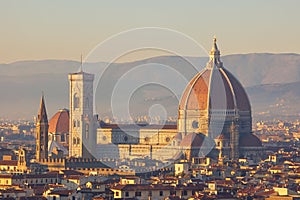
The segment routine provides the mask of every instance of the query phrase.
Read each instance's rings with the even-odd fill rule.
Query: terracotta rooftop
[[[18,161],[16,160],[0,160],[0,165],[11,166],[17,166]]]

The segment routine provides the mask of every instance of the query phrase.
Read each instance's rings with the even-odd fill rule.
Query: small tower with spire
[[[42,161],[40,160],[44,159],[48,158],[48,122],[47,115],[44,98],[44,95],[42,95],[40,103],[40,107],[39,109],[36,127],[36,160],[38,161]]]

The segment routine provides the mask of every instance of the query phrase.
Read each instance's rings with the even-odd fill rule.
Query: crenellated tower
[[[93,87],[94,75],[82,71],[82,66],[80,72],[74,73],[69,74],[70,88],[69,96],[70,102],[70,106],[69,110],[70,114],[69,131],[69,157],[89,158],[93,158],[93,151],[95,146],[96,138],[96,116],[93,115]]]

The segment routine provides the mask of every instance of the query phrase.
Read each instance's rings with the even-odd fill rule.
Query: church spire
[[[41,161],[41,159],[47,159],[48,157],[48,131],[49,125],[48,127],[48,122],[45,104],[44,97],[44,95],[42,95],[40,103],[40,106],[38,114],[38,119],[36,125],[36,159],[37,161]]]
[[[40,107],[38,115],[38,122],[48,122],[46,108],[45,106],[44,95],[42,95],[40,103]]]
[[[210,52],[210,60],[207,65],[207,68],[212,68],[216,67],[220,68],[224,65],[223,64],[220,59],[220,52],[217,45],[217,40],[215,36],[214,36],[213,40],[213,44],[212,48]]]

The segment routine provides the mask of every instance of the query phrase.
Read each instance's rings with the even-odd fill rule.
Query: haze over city
[[[242,200],[300,200],[300,49],[299,36],[300,2],[295,0],[251,1],[230,0],[226,1],[98,1],[94,0],[84,1],[5,0],[0,3],[0,162],[0,198],[10,200],[65,200],[215,200],[219,199]]]

